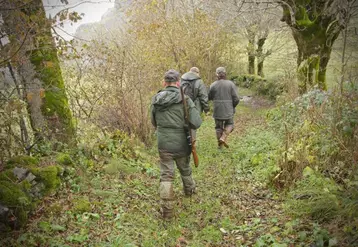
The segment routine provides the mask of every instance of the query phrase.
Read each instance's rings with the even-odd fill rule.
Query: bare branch
[[[33,28],[29,28],[26,33],[24,38],[21,44],[15,52],[11,56],[7,58],[2,61],[0,61],[0,65],[2,65],[6,63],[12,59],[21,49],[25,43],[26,40],[28,35],[32,29]]]

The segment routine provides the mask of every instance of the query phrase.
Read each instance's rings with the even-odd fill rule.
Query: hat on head
[[[216,70],[216,74],[226,74],[226,71],[224,67],[218,67]]]
[[[196,73],[199,74],[199,69],[196,67],[192,67],[190,70],[190,72]]]
[[[175,82],[179,81],[180,73],[173,69],[171,69],[167,71],[164,76],[164,81],[167,82]]]

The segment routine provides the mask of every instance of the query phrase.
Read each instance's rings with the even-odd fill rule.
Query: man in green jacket
[[[231,81],[226,79],[226,71],[224,67],[220,67],[216,69],[217,80],[211,84],[209,91],[209,100],[212,100],[214,104],[213,116],[215,120],[215,124],[216,134],[218,142],[218,147],[222,149],[222,146],[229,147],[227,143],[227,138],[233,130],[234,126],[234,122],[233,117],[234,117],[235,109],[239,102],[238,92],[235,84]]]
[[[179,73],[174,70],[170,70],[165,73],[164,80],[165,88],[157,93],[152,99],[151,110],[151,121],[157,132],[158,149],[160,158],[160,170],[161,170],[159,191],[161,200],[161,206],[163,218],[168,219],[172,218],[174,214],[173,210],[174,202],[174,197],[173,184],[175,168],[174,162],[179,170],[183,184],[184,194],[190,196],[195,190],[195,182],[192,177],[192,171],[190,165],[190,155],[191,151],[188,144],[186,126],[184,114],[184,107],[179,87]],[[190,128],[195,129],[199,128],[202,122],[200,115],[193,102],[188,96],[185,100],[187,101]]]
[[[181,76],[181,86],[183,87],[184,93],[190,97],[194,103],[199,112],[200,113],[204,112],[206,113],[209,111],[208,96],[207,88],[200,77],[199,73],[199,69],[196,67],[192,67],[189,72],[186,73]],[[192,137],[195,142],[196,140],[196,131],[192,131]]]
[[[186,94],[192,99],[195,104],[195,105],[200,113],[204,111],[206,114],[209,110],[208,97],[207,89],[203,81],[200,77],[199,73],[199,69],[196,67],[192,67],[189,72],[186,73],[182,75],[181,80],[181,85],[184,86],[187,84],[191,83],[190,90],[192,92],[186,92],[189,91],[184,89]]]

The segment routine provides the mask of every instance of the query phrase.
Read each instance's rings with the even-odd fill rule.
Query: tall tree
[[[269,50],[265,52],[263,48],[268,36],[269,32],[268,27],[267,29],[263,31],[261,36],[259,38],[258,36],[256,53],[257,59],[257,75],[264,77],[264,73],[263,70],[264,66],[264,62],[265,58],[271,54],[271,51]]]
[[[330,57],[333,45],[344,26],[348,11],[348,6],[357,0],[300,0],[296,1],[286,0],[279,1],[283,9],[283,16],[281,20],[287,23],[290,27],[298,48],[298,55],[297,62],[300,92],[304,94],[311,86],[318,85],[320,89],[326,90],[326,70]]]
[[[72,142],[74,137],[75,132],[71,113],[69,108],[56,48],[51,31],[51,21],[47,19],[44,9],[43,4],[41,0],[30,0],[26,1],[18,0],[4,0],[1,15],[4,22],[3,27],[4,32],[7,36],[9,41],[6,45],[8,52],[8,58],[1,62],[11,61],[16,70],[21,81],[28,105],[28,109],[30,116],[30,121],[35,134],[38,139],[48,138],[63,142]]]
[[[253,23],[253,24],[247,27],[246,30],[248,41],[247,49],[248,57],[248,73],[251,74],[255,74],[255,64],[256,54],[255,47],[256,41],[255,43],[258,25],[255,23]]]

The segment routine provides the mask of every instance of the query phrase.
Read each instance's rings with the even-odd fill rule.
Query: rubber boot
[[[185,196],[193,196],[191,195],[195,194],[196,186],[196,184],[191,175],[187,176],[181,176],[183,184],[183,188]]]
[[[173,186],[172,182],[160,182],[160,188],[159,188],[161,203],[162,216],[164,220],[170,220],[174,215],[174,195]]]
[[[222,149],[223,144],[222,143],[220,140],[221,137],[223,133],[223,130],[221,129],[216,129],[216,135],[218,142],[218,149]]]
[[[229,146],[226,141],[227,137],[228,137],[227,133],[223,132],[223,133],[220,139],[219,138],[219,143],[227,148],[229,148]]]
[[[230,133],[232,132],[233,128],[233,127],[229,125],[230,126],[225,127],[225,129],[222,135],[219,140],[219,142],[220,142],[227,148],[229,148],[229,145],[227,143],[227,139]]]

